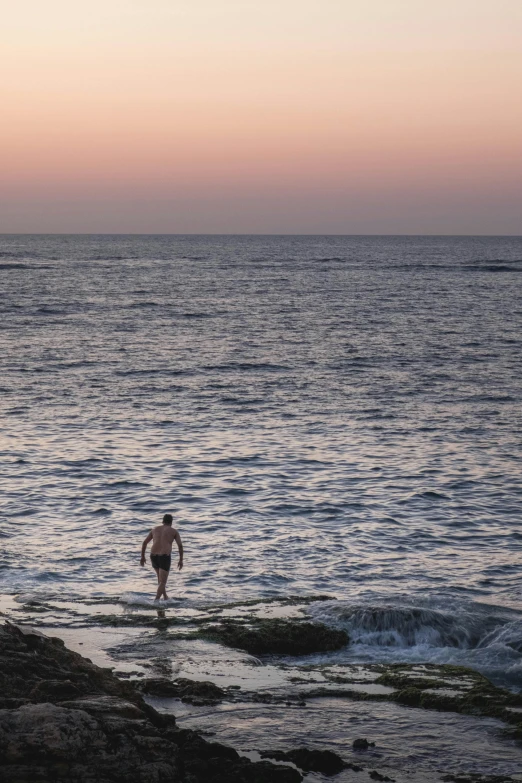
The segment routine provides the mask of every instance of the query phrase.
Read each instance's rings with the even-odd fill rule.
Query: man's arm
[[[180,571],[183,567],[183,547],[179,533],[176,530],[174,538],[177,544],[179,552],[179,555],[178,568]]]
[[[152,530],[144,540],[142,546],[140,565],[143,566],[145,565],[145,554],[148,543],[152,540],[153,536]]]

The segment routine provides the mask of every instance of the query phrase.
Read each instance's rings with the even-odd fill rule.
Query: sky
[[[0,233],[102,233],[513,234],[522,236],[522,0],[90,0],[81,4],[66,0],[2,0],[0,63]]]

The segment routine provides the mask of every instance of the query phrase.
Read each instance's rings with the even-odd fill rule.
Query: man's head
[[[163,524],[172,525],[173,519],[172,515],[168,513],[166,514],[165,514],[162,521],[163,521]]]

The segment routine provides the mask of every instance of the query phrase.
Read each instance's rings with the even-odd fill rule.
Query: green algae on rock
[[[493,685],[486,677],[475,671],[464,667],[444,664],[427,664],[417,665],[395,664],[387,667],[386,671],[375,682],[398,688],[392,699],[400,703],[430,709],[463,713],[498,718],[509,723],[518,723],[520,718],[515,709],[522,707],[522,696]]]
[[[223,620],[218,624],[208,626],[200,629],[196,635],[206,639],[244,650],[253,655],[273,654],[298,656],[313,653],[334,651],[340,649],[349,643],[349,637],[344,631],[333,629],[321,624],[300,621],[276,619],[254,619],[244,623],[233,620]]]
[[[426,709],[496,718],[515,727],[510,732],[514,739],[521,736],[516,727],[521,725],[522,705],[522,694],[514,693],[494,685],[484,675],[465,667],[446,664],[337,664],[333,666],[323,665],[302,667],[301,672],[309,676],[293,680],[302,698],[311,699],[326,696],[344,698],[361,701],[392,701],[402,705]],[[306,688],[306,683],[320,687]]]

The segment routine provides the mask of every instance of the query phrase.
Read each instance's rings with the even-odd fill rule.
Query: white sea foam
[[[379,603],[354,603],[343,601],[311,604],[306,611],[315,620],[346,630],[350,638],[350,646],[336,655],[339,659],[379,662],[418,662],[445,663],[473,667],[499,682],[522,690],[522,614],[502,608],[459,599],[445,598],[405,603],[399,599]]]
[[[151,608],[155,609],[179,606],[183,599],[179,596],[164,600],[162,599],[157,601],[150,594],[127,592],[120,596],[119,602],[125,605],[131,606]]]

